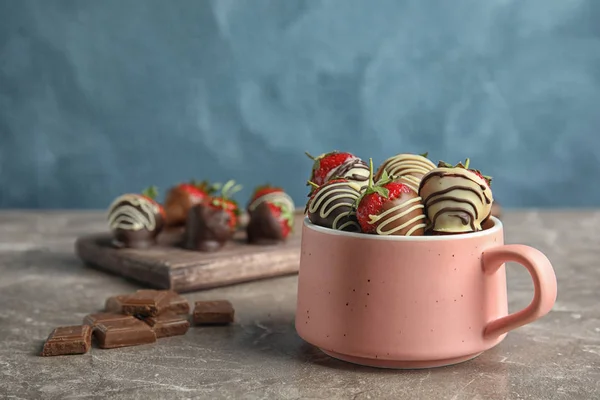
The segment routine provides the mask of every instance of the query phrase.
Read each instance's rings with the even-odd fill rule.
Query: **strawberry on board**
[[[232,231],[237,229],[239,222],[239,217],[241,213],[238,206],[237,202],[231,198],[231,196],[242,189],[241,185],[236,184],[232,179],[223,185],[219,184],[212,185],[216,190],[220,189],[220,193],[216,196],[210,197],[206,203],[209,207],[216,209],[221,209],[230,215],[229,224],[230,228]]]
[[[373,166],[372,159],[370,159],[370,173],[369,182],[365,190],[357,200],[357,208],[356,215],[362,231],[366,233],[372,233],[382,235],[398,235],[407,236],[424,234],[425,218],[421,199],[413,189],[402,183],[393,181],[384,170],[377,184],[373,184]]]
[[[246,229],[248,242],[254,244],[270,244],[285,241],[293,229],[294,217],[293,210],[291,210],[285,204],[268,201],[263,201],[258,204],[251,214],[250,220]]]
[[[110,229],[113,233],[113,243],[118,247],[145,248],[149,247],[155,244],[156,238],[162,229],[164,222],[165,214],[161,205],[154,200],[157,194],[157,188],[152,186],[138,194],[129,193],[120,196],[113,201],[109,208],[107,217]]]
[[[267,184],[256,187],[251,197],[250,203],[260,198],[261,197],[274,193],[280,193],[285,191],[282,188],[273,186],[269,184]]]
[[[151,186],[141,191],[141,196],[148,200],[158,207],[158,209],[162,217],[165,218],[166,214],[164,209],[163,206],[159,204],[156,200],[158,196],[158,188],[155,186]]]
[[[195,205],[203,202],[214,192],[214,188],[206,181],[198,182],[192,181],[189,183],[181,183],[171,189],[167,195],[164,204],[167,218],[167,225],[172,226],[184,224],[191,207]]]
[[[329,180],[333,171],[349,159],[356,158],[353,154],[346,152],[333,151],[316,157],[314,157],[308,153],[304,153],[314,161],[311,176],[309,180],[318,186],[322,185]]]

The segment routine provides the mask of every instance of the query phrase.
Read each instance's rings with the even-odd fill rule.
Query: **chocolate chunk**
[[[183,335],[188,331],[190,325],[187,319],[182,318],[181,316],[169,311],[168,311],[154,317],[144,317],[143,321],[147,323],[153,330],[157,338],[170,337],[170,336]]]
[[[105,304],[105,311],[110,312],[117,313],[121,313],[122,311],[122,306],[123,300],[129,295],[116,295],[118,296],[113,296],[106,299]]]
[[[52,356],[78,354],[84,354],[91,348],[91,342],[92,330],[90,326],[85,325],[76,326],[58,327],[52,331],[44,345],[41,355],[44,356]]]
[[[155,316],[166,310],[170,303],[170,294],[168,291],[148,290],[138,290],[138,291],[122,300],[122,313],[128,315]]]
[[[184,236],[183,247],[190,250],[210,252],[216,251],[223,247],[227,241],[231,239],[234,232],[230,226],[231,216],[225,211],[221,209],[210,207],[200,204],[191,208],[188,214]]]
[[[171,311],[177,314],[189,314],[190,310],[189,304],[187,300],[176,292],[172,291],[163,291],[167,294],[168,300],[168,305],[164,311]],[[129,295],[116,295],[108,298],[105,303],[105,311],[109,312],[118,313],[122,313],[123,302]]]
[[[122,319],[124,317],[122,314],[112,313],[93,313],[95,314],[90,314],[83,318],[83,325],[88,325],[92,327],[97,327],[98,323],[103,322]]]
[[[273,214],[267,202],[263,202],[256,206],[251,214],[249,223],[246,229],[247,233],[248,242],[254,244],[270,244],[279,242],[284,240],[283,230],[280,222]]]
[[[98,342],[99,347],[105,349],[132,346],[153,343],[156,341],[156,335],[147,324],[132,316],[124,315],[120,315],[119,318],[110,318],[96,321],[94,328],[94,334]]]
[[[216,301],[197,301],[195,304],[195,308],[193,314],[193,320],[195,325],[219,325],[232,323],[234,319],[234,309],[231,303],[226,300],[218,300]]]
[[[177,293],[173,291],[168,291],[169,295],[169,305],[165,311],[170,311],[174,313],[179,315],[184,314],[189,314],[190,310],[189,301],[188,303],[187,299],[181,296]]]

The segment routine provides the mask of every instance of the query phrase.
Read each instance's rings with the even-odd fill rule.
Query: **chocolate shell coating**
[[[422,178],[419,190],[419,194],[423,199],[426,214],[431,223],[431,229],[436,232],[449,233],[463,233],[483,230],[481,224],[490,216],[493,199],[492,191],[485,180],[473,172],[463,168],[449,168],[441,167],[431,171]]]
[[[370,173],[370,169],[368,165],[364,161],[359,158],[351,158],[343,163],[338,167],[332,171],[330,175],[330,179],[336,179],[341,178],[358,183],[362,187],[367,186]]]
[[[114,238],[113,243],[116,247],[141,248],[147,248],[156,244],[156,238],[164,226],[164,220],[159,207],[155,202],[143,196],[136,194],[126,194],[115,199],[109,208],[108,213],[108,222]]]
[[[232,238],[233,233],[229,225],[231,217],[227,212],[221,209],[200,204],[192,207],[188,213],[184,235],[183,247],[190,250],[209,252],[217,251],[225,245],[227,241]]]
[[[254,244],[272,244],[283,241],[285,240],[280,222],[273,214],[270,209],[267,202],[262,202],[254,208],[250,216],[250,220],[246,229],[248,242]]]
[[[411,236],[422,236],[426,227],[426,218],[424,212],[424,207],[422,203],[422,199],[411,189],[407,192],[402,192],[400,196],[396,199],[384,202],[381,213],[371,219],[377,224],[376,233],[380,235]]]
[[[355,203],[360,196],[360,186],[354,182],[340,182],[330,181],[319,188],[309,201],[306,209],[309,219],[313,224],[333,229],[354,232],[360,232],[361,230],[356,217],[356,213],[354,207]]]
[[[204,197],[196,196],[191,195],[181,188],[173,187],[168,193],[164,203],[164,208],[166,215],[166,226],[179,226],[185,223],[190,208],[197,204],[200,204],[204,199]]]
[[[423,176],[436,167],[436,165],[427,158],[421,155],[411,154],[399,154],[389,158],[381,165],[376,174],[375,181],[378,181],[385,170],[389,174],[387,175],[394,177],[395,181],[405,184],[418,193],[420,182]]]

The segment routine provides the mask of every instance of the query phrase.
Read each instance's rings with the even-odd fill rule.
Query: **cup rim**
[[[319,226],[314,224],[306,217],[304,218],[303,225],[307,228],[321,233],[330,235],[371,240],[403,242],[419,242],[442,241],[446,241],[463,240],[493,235],[503,229],[502,223],[498,218],[491,216],[490,220],[495,224],[491,227],[482,231],[451,235],[429,236],[407,236],[385,235],[379,235],[351,232],[341,231]]]

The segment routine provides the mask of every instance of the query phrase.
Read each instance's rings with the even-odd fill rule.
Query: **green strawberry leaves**
[[[210,184],[208,180],[199,181],[192,179],[189,184],[204,192],[209,195],[213,193],[217,190],[214,185]]]
[[[377,194],[387,199],[389,196],[389,190],[383,186],[393,181],[393,177],[389,176],[386,170],[384,170],[380,178],[376,184],[374,184],[373,177],[373,162],[371,157],[369,160],[369,166],[370,170],[368,184],[361,194],[356,200],[354,205],[356,209],[364,197],[371,194]]]
[[[158,190],[156,186],[150,186],[142,191],[141,194],[146,197],[152,200],[155,200],[158,195]]]
[[[469,168],[470,164],[470,160],[471,159],[467,158],[464,163],[460,162],[455,165],[454,166],[450,164],[443,161],[439,161],[438,166],[438,168],[460,168],[468,170],[473,172],[480,176],[487,182],[488,186],[492,187],[491,186],[492,178],[491,176],[483,175],[480,170]]]
[[[271,204],[273,204],[281,210],[281,218],[283,218],[286,222],[292,231],[293,231],[294,221],[294,210],[293,210],[288,207],[286,207],[286,204],[282,202],[279,201],[275,201]]]
[[[312,155],[307,152],[304,153],[310,158],[310,159],[314,161],[312,169],[313,171],[317,171],[320,167],[320,160],[323,158],[324,154],[317,157],[312,156]]]

